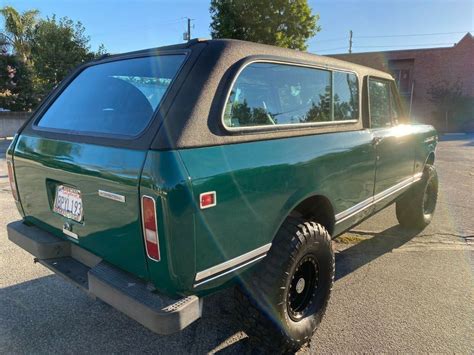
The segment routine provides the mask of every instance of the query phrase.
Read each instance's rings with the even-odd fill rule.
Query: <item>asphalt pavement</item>
[[[455,352],[472,354],[474,350],[474,214],[472,204],[474,200],[474,135],[447,136],[438,146],[436,165],[440,179],[440,196],[433,223],[419,235],[414,235],[398,227],[393,206],[386,209],[335,240],[336,260],[336,282],[326,316],[311,342],[301,353],[392,352]],[[232,292],[228,290],[206,298],[203,317],[182,332],[171,336],[156,335],[102,302],[93,300],[40,265],[34,264],[32,256],[8,241],[5,229],[7,223],[19,218],[10,194],[4,156],[8,141],[0,140],[0,353],[208,353],[239,354],[252,352],[248,339],[234,320]]]

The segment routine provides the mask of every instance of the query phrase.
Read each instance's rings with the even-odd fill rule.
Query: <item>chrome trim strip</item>
[[[77,240],[79,239],[77,238],[79,238],[77,234],[65,228],[62,229],[62,230],[64,234]]]
[[[125,196],[118,194],[110,192],[103,190],[98,190],[98,195],[105,198],[116,201],[120,202],[125,203]]]
[[[422,172],[420,172],[383,191],[374,196],[363,201],[344,211],[339,213],[335,216],[336,224],[340,223],[357,214],[361,212],[367,208],[372,206],[395,193],[400,191],[416,182],[420,180],[422,176]]]
[[[438,141],[437,140],[437,136],[432,136],[428,137],[424,139],[424,143],[429,143]]]
[[[222,273],[209,278],[197,283],[192,286],[195,288],[200,286],[206,283],[214,280],[222,276],[224,276],[256,262],[257,261],[262,259],[267,255],[266,253],[259,256],[258,257],[236,267],[228,270]]]
[[[375,195],[374,196],[374,200],[373,204],[379,202],[385,198],[390,196],[408,186],[412,184],[414,180],[414,176],[404,180],[389,188]]]
[[[264,257],[273,244],[269,243],[265,245],[244,254],[222,263],[197,273],[195,279],[196,282],[210,277],[216,274],[219,274],[212,279],[222,276],[232,271],[234,271]],[[210,279],[205,281],[205,282],[210,281]],[[196,287],[200,284],[196,284],[195,287]],[[225,272],[222,274],[219,273]]]
[[[370,205],[373,201],[373,196],[349,208],[342,212],[338,213],[335,217],[336,221],[342,220],[347,218],[357,212],[364,209]]]

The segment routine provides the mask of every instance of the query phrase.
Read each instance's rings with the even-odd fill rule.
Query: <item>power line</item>
[[[320,52],[326,51],[330,51],[342,49],[347,49],[346,45],[345,47],[329,48],[328,49],[316,50],[317,53]]]
[[[178,23],[181,22],[186,19],[186,17],[183,17],[179,18],[173,19],[162,21],[163,22],[158,21],[153,23],[157,25],[162,25]]]
[[[357,38],[385,38],[404,37],[408,37],[427,36],[440,35],[457,34],[470,32],[472,31],[461,31],[459,32],[448,32],[432,33],[412,34],[391,35],[387,35],[367,36],[357,36]]]
[[[462,33],[473,32],[474,30],[467,30],[469,31],[447,32],[430,33],[412,34],[387,35],[383,35],[367,36],[369,35],[360,36],[354,35],[354,39],[380,38],[386,38],[407,37],[428,36],[441,35],[460,34]],[[347,37],[337,37],[339,38],[334,38],[318,40],[318,38],[311,39],[310,42],[316,42],[320,43],[325,42],[331,42],[347,40]]]
[[[426,46],[430,46],[453,45],[453,43],[424,43],[422,44],[415,44],[395,45],[371,45],[359,46],[357,45],[354,47],[359,48],[373,48],[392,47],[409,47]]]
[[[360,48],[388,48],[399,47],[397,48],[404,47],[413,47],[434,46],[442,46],[453,45],[453,43],[425,43],[421,44],[417,44],[395,45],[368,45],[362,46],[356,45],[352,46],[357,49]],[[346,49],[348,47],[338,47],[336,48],[330,48],[326,49],[316,50],[316,53],[338,50],[342,49]]]
[[[347,37],[341,37],[337,38],[333,38],[320,40],[317,38],[310,39],[309,42],[312,42],[317,41],[319,43],[324,42],[341,41],[346,41],[347,39]]]

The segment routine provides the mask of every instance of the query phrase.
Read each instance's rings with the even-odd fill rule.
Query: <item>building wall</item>
[[[18,130],[30,116],[30,113],[26,112],[5,112],[1,111],[0,114],[0,138],[11,137],[15,135]]]
[[[411,62],[410,75],[410,91],[413,84],[413,99],[411,117],[416,120],[433,124],[440,130],[445,130],[474,129],[474,117],[467,118],[472,121],[460,127],[450,126],[446,129],[445,122],[440,120],[434,113],[435,108],[427,92],[432,84],[444,80],[452,84],[458,80],[463,84],[463,94],[474,98],[474,37],[468,33],[460,42],[452,47],[427,49],[410,50],[379,52],[331,55],[333,57],[389,72],[394,68],[400,69],[409,68]],[[409,106],[410,92],[406,92],[402,95],[407,106]]]

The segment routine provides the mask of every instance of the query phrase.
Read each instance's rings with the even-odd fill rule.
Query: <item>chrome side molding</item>
[[[340,223],[370,207],[379,202],[408,187],[414,183],[420,180],[422,176],[422,172],[415,174],[391,187],[361,202],[346,210],[339,213],[335,215],[336,224]]]
[[[264,258],[270,249],[272,244],[269,243],[265,245],[222,263],[216,265],[212,267],[199,272],[196,274],[194,287],[197,287],[208,282],[213,280],[217,278],[238,270],[255,262]]]

